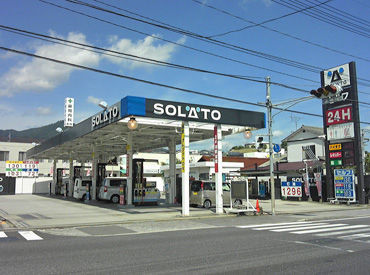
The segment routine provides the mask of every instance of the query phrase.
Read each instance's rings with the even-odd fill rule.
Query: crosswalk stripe
[[[312,227],[312,230],[304,230],[307,229],[311,229],[309,228],[303,228],[303,231],[302,229],[298,229],[298,231],[291,232],[289,233],[296,234],[306,234],[313,233],[317,232],[318,228],[321,228],[326,227],[324,228],[333,227],[331,228],[338,227],[342,227],[348,225],[346,224],[331,224],[327,225],[314,227]]]
[[[357,227],[363,227],[365,228],[350,230],[335,232],[333,232],[317,234],[315,235],[318,236],[322,237],[329,236],[334,236],[346,234],[362,232],[370,231],[370,229],[368,225],[357,225]]]
[[[279,223],[263,224],[246,225],[238,226],[235,227],[239,228],[250,228],[261,227],[276,226],[289,225],[298,224],[296,225],[302,224],[313,223],[311,222],[291,222],[287,223]]]
[[[344,226],[334,227],[326,228],[316,229],[305,231],[305,234],[316,233],[330,231],[346,230],[347,229],[357,228],[366,227],[366,225],[346,225]]]
[[[5,232],[1,231],[0,232],[0,238],[6,238],[7,236]]]
[[[19,234],[23,236],[26,240],[43,240],[43,238],[42,238],[36,234],[32,231],[19,231]]]
[[[344,239],[350,239],[350,240],[362,238],[369,238],[370,236],[370,234],[352,234],[354,235],[341,236],[337,238]]]
[[[297,228],[297,226],[295,223],[294,225],[282,226],[263,227],[259,228],[252,228],[252,230],[272,230],[276,229],[291,228]],[[299,226],[299,228],[304,227],[312,226],[317,225],[323,225],[328,223],[306,223],[308,224],[303,224]]]

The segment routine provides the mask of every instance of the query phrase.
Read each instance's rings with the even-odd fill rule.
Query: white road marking
[[[7,236],[5,232],[1,231],[0,232],[0,238],[6,238]]]
[[[333,236],[346,234],[362,232],[370,231],[370,227],[369,229],[368,226],[369,225],[365,225],[367,228],[366,228],[351,230],[337,232],[333,232],[317,234],[315,235],[318,236],[322,237],[329,236]],[[363,226],[362,224],[361,226]]]
[[[352,240],[362,238],[369,238],[370,236],[370,234],[354,234],[352,235],[341,236],[337,238],[344,239],[348,239]]]
[[[276,232],[280,232],[294,231],[296,232],[291,232],[289,233],[300,234],[306,234],[303,232],[309,231],[306,229],[314,229],[323,228],[334,227],[346,225],[348,224],[326,224],[324,225],[311,226],[305,227],[299,227],[283,229],[272,230],[270,231]]]
[[[30,241],[31,240],[43,240],[43,238],[42,238],[36,234],[32,231],[19,231],[19,234],[23,236],[26,240]]]
[[[326,228],[314,230],[311,231],[313,232],[305,232],[308,233],[314,233],[330,231],[344,230],[351,229],[359,228],[370,227],[366,225],[348,225],[346,226],[339,227],[333,228]],[[329,232],[328,234],[330,234]]]
[[[293,224],[295,225],[281,226],[264,227],[260,228],[254,228],[251,230],[272,230],[273,232],[273,229],[277,229],[290,228],[297,228],[297,224]],[[306,223],[308,224],[303,224],[298,228],[303,227],[317,225],[323,225],[328,223],[314,223],[316,224],[310,223]]]
[[[302,230],[302,227],[301,229],[298,229],[302,231],[289,232],[291,233],[294,234],[307,234],[319,232],[321,231],[317,231],[320,229],[306,230]],[[332,228],[333,230],[337,230],[338,227],[341,228],[344,226],[342,225],[347,225],[349,224],[338,223],[336,224],[330,224],[326,225],[318,226],[315,228],[329,227],[335,227],[337,228]],[[314,228],[316,227],[312,227]],[[305,229],[304,227],[303,229]]]
[[[313,223],[311,222],[290,222],[288,223],[281,223],[265,224],[258,224],[252,225],[238,226],[235,227],[239,228],[249,228],[260,227],[277,226],[287,225],[302,224]]]

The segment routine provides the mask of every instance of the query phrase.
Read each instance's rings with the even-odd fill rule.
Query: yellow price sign
[[[337,150],[341,150],[342,148],[341,144],[330,144],[329,146],[329,150],[332,151]]]

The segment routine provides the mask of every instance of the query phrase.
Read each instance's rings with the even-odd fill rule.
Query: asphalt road
[[[290,218],[264,217],[260,219],[252,217],[244,217],[232,219],[211,219],[195,221],[174,221],[159,223],[143,223],[121,226],[116,225],[108,226],[74,228],[33,232],[41,239],[28,241],[16,231],[3,232],[7,237],[0,238],[1,258],[0,256],[1,274],[63,274],[67,273],[92,274],[172,274],[176,273],[189,274],[231,273],[236,274],[290,274],[294,273],[305,274],[368,274],[370,269],[370,216],[359,218],[334,219],[315,221],[300,221]]]

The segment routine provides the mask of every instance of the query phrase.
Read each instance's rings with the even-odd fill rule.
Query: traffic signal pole
[[[266,77],[266,104],[268,115],[268,131],[269,145],[270,171],[270,177],[271,197],[271,210],[273,217],[275,214],[275,185],[273,171],[273,156],[272,135],[272,105],[271,100],[270,81],[270,77]]]

